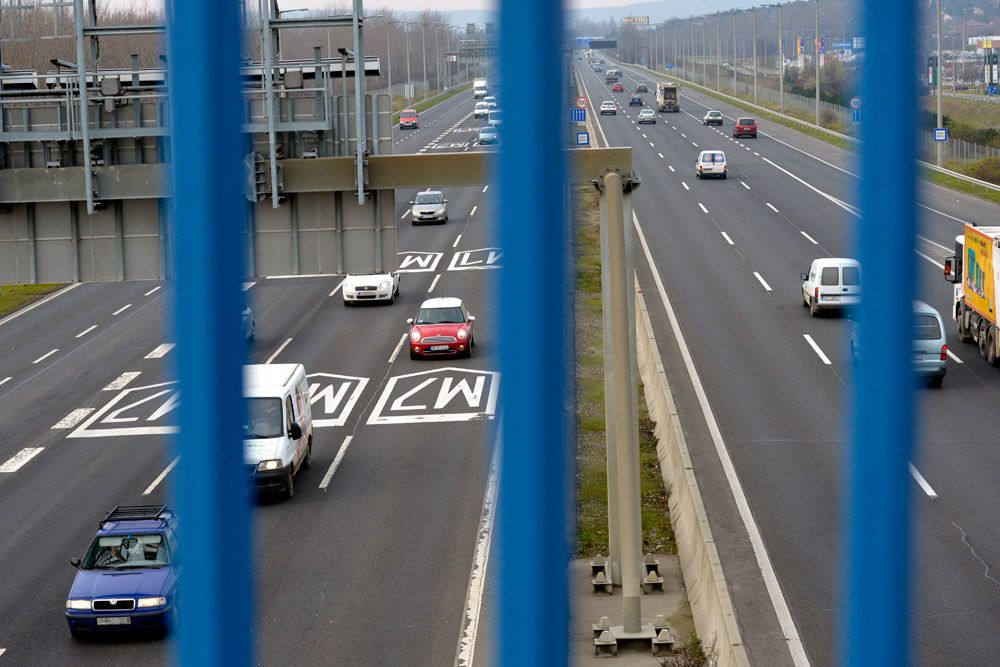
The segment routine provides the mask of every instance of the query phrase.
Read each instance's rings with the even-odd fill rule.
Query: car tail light
[[[816,286],[814,292],[814,299],[818,301],[819,299],[819,293],[820,291],[818,286]]]
[[[952,262],[951,258],[947,258],[944,263],[944,273],[947,278],[952,272]]]
[[[946,361],[947,359],[947,355],[948,349],[946,344],[942,346],[941,350],[940,359],[942,361]]]

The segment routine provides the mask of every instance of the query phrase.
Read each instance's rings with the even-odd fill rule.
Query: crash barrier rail
[[[715,648],[719,667],[749,667],[750,663],[742,639],[735,611],[704,505],[685,437],[642,292],[637,281],[635,285],[636,347],[639,376],[644,387],[647,410],[653,422],[661,474],[665,488],[669,489],[669,505],[685,587],[697,631],[704,644]]]

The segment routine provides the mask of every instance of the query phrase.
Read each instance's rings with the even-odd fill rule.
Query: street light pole
[[[819,0],[815,0],[815,77],[816,81],[815,92],[815,124],[820,127],[820,44],[819,21]]]
[[[391,54],[392,50],[391,37],[391,26],[394,22],[387,19],[386,21],[387,49],[387,60],[388,82],[388,89],[391,101],[392,93],[392,73]]]
[[[707,29],[706,21],[702,19],[702,48],[703,70],[703,78],[702,83],[703,85],[707,84],[707,37],[706,39]]]
[[[737,47],[736,24],[736,18],[737,12],[733,11],[733,48],[731,65],[733,72],[733,95],[737,95],[737,64],[736,51]]]
[[[943,123],[942,104],[941,66],[942,44],[942,13],[940,0],[937,0],[937,15],[936,19],[937,31],[937,42],[936,83],[937,123],[936,127],[941,128]],[[942,163],[942,142],[935,141],[936,159],[936,164],[940,167]]]
[[[434,35],[435,39],[435,75],[436,89],[440,90],[442,89],[440,77],[440,62],[439,41],[440,23],[435,23]]]
[[[429,94],[426,61],[426,44],[425,23],[422,18],[420,21],[422,42],[422,70],[424,86],[424,94],[423,99],[427,98]]]
[[[778,7],[778,32],[779,54],[780,65],[779,66],[779,112],[784,113],[783,100],[784,60],[782,22],[783,7],[779,2]]]
[[[718,13],[716,13],[716,27],[717,65],[716,69],[717,79],[717,91],[721,91],[721,49],[720,26],[720,17]]]
[[[757,74],[757,37],[756,26],[757,10],[755,6],[752,11],[753,16],[752,23],[753,28],[752,32],[753,46],[753,82],[754,104],[758,105]]]
[[[406,39],[406,73],[407,79],[406,92],[406,96],[408,100],[408,103],[412,104],[412,87],[410,59],[410,41],[409,34],[410,30],[409,27],[413,22],[404,22]]]

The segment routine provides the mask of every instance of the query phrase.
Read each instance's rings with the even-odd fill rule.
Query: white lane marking
[[[459,234],[456,238],[454,242],[452,248],[456,248],[460,241],[462,237],[462,234]]]
[[[698,205],[705,214],[708,214],[708,209],[700,202],[699,201]]]
[[[81,285],[83,283],[73,283],[65,287],[56,291],[37,301],[29,305],[19,309],[12,313],[0,319],[0,326],[30,311],[43,305],[49,301]]]
[[[32,362],[33,364],[37,364],[59,351],[59,349],[55,348]]]
[[[741,181],[740,183],[745,189],[750,190],[749,184],[748,186],[746,182]]]
[[[347,435],[344,440],[334,459],[320,483],[319,488],[323,490],[327,489],[333,476],[340,464],[353,438],[353,435]]]
[[[82,331],[75,336],[75,338],[80,338],[84,336],[92,331],[97,328],[98,325],[93,325]]]
[[[409,207],[403,214],[400,219],[405,219],[410,212],[410,211]]]
[[[45,448],[39,447],[37,448],[24,448],[0,466],[0,473],[11,473],[15,472],[33,458],[42,452]]]
[[[158,359],[163,357],[171,351],[176,345],[172,343],[165,343],[158,346],[143,358],[148,359]]]
[[[661,159],[665,159],[662,153],[658,153],[658,155]]]
[[[0,381],[0,385],[2,385],[13,379],[12,376],[8,376],[1,380]]]
[[[161,286],[157,286],[152,289],[148,291],[143,295],[145,296],[149,296],[161,289]]]
[[[6,651],[6,649],[4,648],[0,648],[0,656],[2,656]]]
[[[647,135],[644,133],[642,133],[643,138],[647,138],[648,139]]]
[[[131,307],[132,304],[128,304],[112,313],[113,316],[116,316],[123,312]]]
[[[435,288],[441,276],[441,274],[436,274],[433,279],[431,284],[427,291],[427,293],[431,293]]]
[[[764,156],[763,160],[774,167],[807,187],[819,195],[833,203],[855,216],[860,218],[858,210],[854,207],[826,193],[775,163]]]
[[[173,459],[168,465],[152,482],[142,493],[143,496],[149,496],[157,487],[176,466],[178,464],[180,456]]]
[[[947,351],[948,358],[949,357],[954,361],[959,364],[964,364],[964,362],[956,355],[949,349]]]
[[[470,212],[470,217],[475,215],[476,212],[478,207],[477,205],[474,205]]]
[[[129,383],[141,374],[141,372],[123,372],[120,376],[103,388],[103,391],[118,391],[125,388]]]
[[[265,362],[265,365],[270,364],[288,345],[294,338],[288,338],[269,356]]]
[[[772,289],[761,275],[760,273],[754,271],[754,275],[766,291],[770,292]]]
[[[921,257],[936,266],[940,269],[944,270],[944,265],[931,257],[919,251],[915,251],[917,255]]]
[[[682,138],[688,138],[685,136],[687,135],[683,133],[681,134]]]
[[[754,154],[754,155],[759,157],[760,155],[759,153],[755,151]]]
[[[245,292],[252,288],[256,283],[256,281],[251,281],[247,282],[244,282],[242,285],[241,290]]]
[[[925,494],[931,498],[938,498],[937,494],[922,475],[915,467],[912,463],[908,463],[909,470],[914,479],[925,493]]]
[[[78,424],[95,410],[92,408],[80,408],[73,411],[50,428],[55,429],[67,429],[72,428]]]
[[[777,208],[772,205],[771,203],[767,202],[766,201],[766,206],[767,206],[776,213],[778,213],[779,212]]]
[[[735,245],[731,238],[730,237],[726,232],[721,232],[722,235],[729,245]]]
[[[668,167],[671,172],[675,172],[674,166],[668,165]]]
[[[329,293],[328,297],[333,297],[342,287],[346,279],[345,280],[341,280],[341,282]]]
[[[485,185],[482,191],[482,193],[486,193],[488,189],[489,185]]]
[[[826,365],[831,365],[832,363],[822,350],[809,334],[803,334],[803,336],[808,343],[820,358],[822,362]]]
[[[703,386],[686,343],[677,318],[669,299],[637,217],[633,210],[633,222],[663,305],[679,348],[690,379],[694,388],[713,442],[752,546],[755,557],[786,642],[796,667],[808,667],[809,663],[770,559],[743,489]]]
[[[684,188],[684,189],[689,191],[690,189],[688,185],[686,184],[687,183],[682,181],[682,185]]]
[[[267,280],[281,280],[301,278],[310,278],[331,277],[337,275],[333,273],[312,273],[310,274],[293,274],[271,275],[263,277]]]
[[[807,239],[812,243],[818,245],[818,242],[805,232],[800,230],[800,233]]]
[[[692,142],[692,144],[694,147],[698,147],[698,144],[694,142]]]
[[[401,351],[404,343],[409,335],[404,333],[395,347],[388,361],[389,365],[393,364]]]
[[[655,144],[654,146],[653,142],[649,142],[650,147],[655,148]]]

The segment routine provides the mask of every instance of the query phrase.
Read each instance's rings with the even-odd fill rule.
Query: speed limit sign
[[[581,96],[577,98],[576,103],[577,108],[583,109],[587,108],[588,104],[587,98]]]

